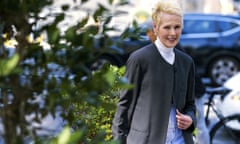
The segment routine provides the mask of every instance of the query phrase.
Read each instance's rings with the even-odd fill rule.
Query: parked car
[[[238,15],[207,14],[188,13],[184,15],[184,27],[180,41],[180,45],[194,60],[196,65],[197,71],[202,77],[208,77],[212,80],[212,84],[218,85],[222,85],[225,81],[237,73],[240,69],[240,16]],[[125,52],[122,54],[114,55],[108,54],[104,59],[109,59],[111,63],[115,64],[119,66],[124,65],[130,53],[134,51],[151,42],[149,37],[146,32],[148,29],[152,29],[152,24],[150,20],[140,25],[140,29],[147,29],[140,34],[140,39],[132,37],[131,36],[121,41],[121,45],[119,47]]]
[[[180,43],[181,47],[185,49],[187,53],[191,55],[195,62],[198,72],[203,76],[210,77],[213,83],[220,85],[224,83],[228,79],[237,73],[240,69],[240,16],[221,15],[213,14],[186,14],[184,17],[184,28],[182,36]]]

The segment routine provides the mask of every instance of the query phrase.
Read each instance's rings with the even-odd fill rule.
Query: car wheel
[[[209,71],[208,69],[209,76],[211,79],[213,84],[217,85],[221,85],[227,80],[238,72],[240,68],[240,66],[239,62],[235,59],[231,57],[222,57],[213,61],[211,65],[210,66]]]

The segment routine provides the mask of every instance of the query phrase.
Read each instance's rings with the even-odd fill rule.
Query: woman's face
[[[154,26],[154,30],[157,37],[159,38],[163,45],[167,47],[168,48],[172,48],[176,46],[180,38],[182,31],[182,17],[177,15],[171,14],[163,13],[161,17],[160,23],[159,24],[155,23]]]

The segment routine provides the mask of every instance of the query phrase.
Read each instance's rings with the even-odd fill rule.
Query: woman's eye
[[[163,28],[165,29],[170,29],[170,26],[166,26],[166,27]]]
[[[175,26],[175,29],[180,29],[182,27],[180,26]]]

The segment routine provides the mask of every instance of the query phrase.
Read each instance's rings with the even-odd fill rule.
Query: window
[[[238,26],[238,24],[231,22],[229,22],[219,21],[218,24],[220,30],[222,31],[226,31],[234,28]]]
[[[208,33],[217,32],[217,30],[215,26],[213,25],[215,25],[215,21],[207,20],[199,20],[193,19],[195,20],[185,20],[184,23],[184,28],[183,33],[186,34],[202,33]]]

